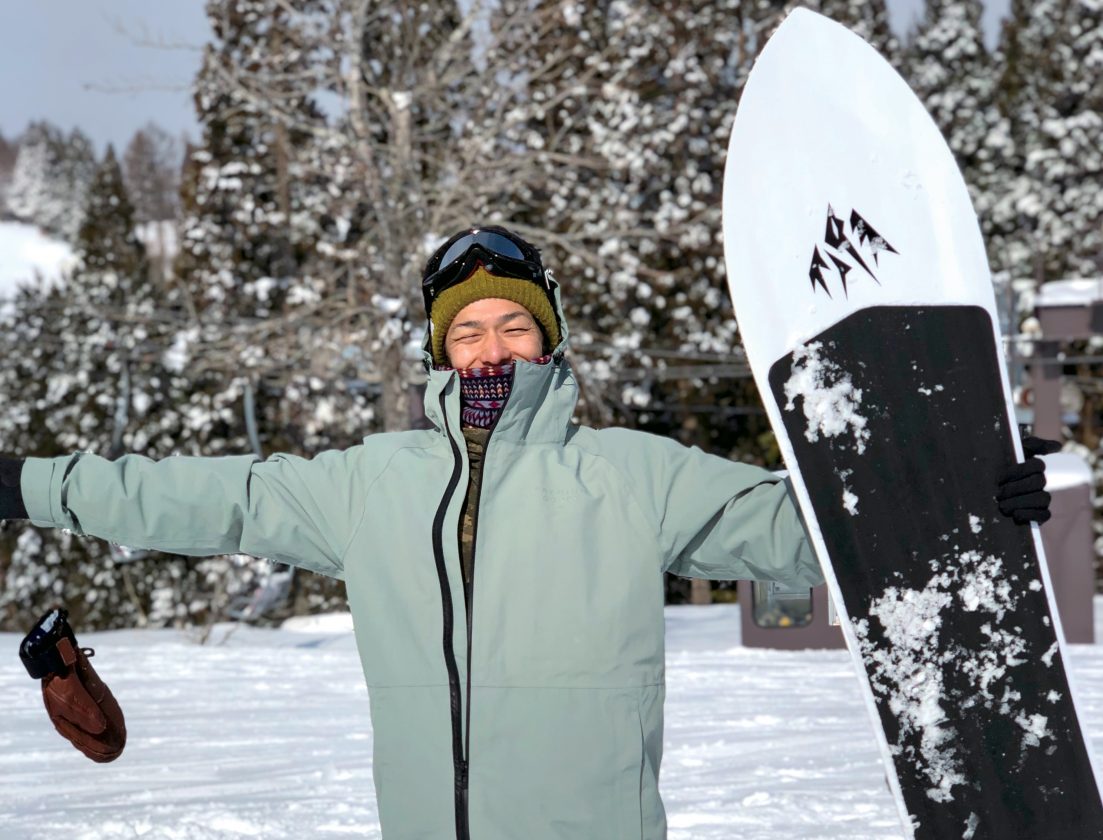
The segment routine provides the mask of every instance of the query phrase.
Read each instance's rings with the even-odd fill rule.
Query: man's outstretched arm
[[[113,461],[83,452],[55,458],[5,459],[0,466],[0,512],[4,518],[18,518],[20,511],[37,526],[65,528],[125,545],[193,556],[206,556],[239,552],[280,561],[336,577],[342,577],[344,551],[361,517],[353,502],[361,473],[356,467],[361,446],[342,451],[330,450],[310,459],[278,453],[263,461],[251,455],[219,457],[174,456],[157,461],[138,455],[128,455]],[[12,473],[19,475],[13,488]]]

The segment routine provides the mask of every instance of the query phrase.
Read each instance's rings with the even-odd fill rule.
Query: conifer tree
[[[8,198],[9,210],[18,218],[27,222],[44,224],[47,210],[57,199],[53,178],[59,163],[58,156],[62,138],[60,130],[45,122],[32,122],[21,137],[20,148],[13,171],[13,179]]]
[[[597,425],[624,424],[669,434],[728,454],[736,448],[749,453],[753,437],[735,404],[755,401],[748,381],[728,378],[739,371],[738,340],[726,291],[720,242],[717,236],[724,155],[738,94],[757,48],[757,21],[742,3],[636,4],[616,2],[565,7],[557,29],[546,30],[546,37],[513,52],[543,56],[538,62],[564,71],[533,76],[526,95],[538,106],[529,123],[508,135],[511,140],[538,148],[550,136],[571,152],[569,157],[550,156],[541,163],[542,186],[517,198],[518,218],[535,232],[548,226],[546,259],[564,283],[564,298],[573,330],[572,357],[582,382],[582,417]]]
[[[16,161],[18,154],[18,142],[10,140],[0,135],[0,217],[8,214],[8,193],[10,189]]]
[[[86,200],[98,165],[91,139],[79,128],[74,128],[61,147],[59,169],[55,185],[60,200],[59,215],[55,221],[48,221],[46,227],[57,231],[66,241],[76,244],[81,227],[85,220]]]
[[[178,402],[185,420],[178,432],[177,447],[185,453],[208,455],[290,451],[309,456],[323,448],[352,445],[371,429],[372,413],[369,396],[348,386],[344,346],[335,346],[310,317],[334,288],[317,277],[319,244],[333,220],[325,197],[338,189],[339,171],[323,174],[306,166],[318,157],[317,139],[326,129],[326,118],[315,102],[319,74],[334,46],[315,30],[330,19],[322,0],[209,0],[206,9],[214,34],[194,86],[196,110],[203,130],[201,142],[189,152],[182,187],[183,224],[174,287],[183,308],[165,363],[189,384]],[[339,584],[312,576],[298,576],[295,597],[317,606],[340,604],[344,592]],[[265,563],[224,558],[207,562],[209,578],[225,582],[265,573]]]
[[[803,4],[846,26],[872,45],[892,63],[899,65],[901,58],[901,50],[900,45],[889,24],[888,14],[885,0],[809,0]]]
[[[57,127],[45,122],[35,122],[30,125],[22,138],[8,197],[8,206],[13,215],[25,221],[39,225],[48,232],[74,243],[82,219],[83,205],[96,163],[91,141],[80,129],[74,129],[67,138]]]
[[[1061,26],[1048,67],[1053,74],[1043,88],[1047,95],[1039,100],[1035,124],[1025,128],[1026,145],[1026,174],[1037,187],[1039,202],[1035,209],[1038,239],[1045,244],[1044,262],[1049,280],[1069,276],[1094,276],[1103,271],[1103,190],[1098,189],[1103,177],[1103,5],[1097,0],[1066,0],[1059,9]]]
[[[296,156],[309,141],[310,126],[321,125],[321,116],[309,96],[309,56],[296,48],[289,4],[268,0],[210,0],[206,10],[216,38],[207,48],[195,87],[195,104],[204,135],[201,144],[192,151],[186,174],[184,216],[176,274],[182,290],[194,309],[193,325],[181,329],[180,347],[188,346],[193,379],[191,412],[205,415],[209,422],[191,431],[195,438],[181,444],[205,453],[248,451],[241,404],[246,387],[258,387],[260,371],[278,367],[282,359],[261,338],[266,320],[279,325],[287,303],[318,296],[304,266],[317,241],[319,218],[305,211]],[[259,400],[261,433],[277,449],[288,442],[274,435],[279,423],[278,403]],[[279,105],[264,98],[266,80],[300,79]],[[203,331],[192,333],[201,314]]]
[[[982,3],[978,0],[928,0],[924,17],[908,48],[907,61],[907,77],[910,85],[928,109],[967,176],[979,166],[987,136],[997,115],[995,111],[995,84],[994,71],[984,43],[981,28]]]
[[[910,85],[927,107],[954,154],[966,180],[990,251],[990,262],[997,271],[1007,267],[997,203],[1005,190],[1009,171],[1014,169],[1014,148],[1011,138],[1010,120],[1000,113],[997,102],[997,67],[984,45],[981,21],[983,6],[980,0],[928,0],[924,17],[907,51],[906,75]]]
[[[1103,95],[1099,79],[1101,10],[1095,0],[1014,0],[1000,43],[999,56],[1002,71],[996,96],[1002,114],[1009,122],[1008,138],[1002,138],[1006,174],[993,210],[997,254],[1014,274],[1044,280],[1097,272],[1103,264],[1103,208],[1093,184],[1098,183],[1103,165],[1099,152],[1099,137],[1103,135]]]
[[[133,234],[132,211],[113,150],[109,147],[88,191],[77,247],[79,262],[72,275],[50,290],[26,289],[15,301],[4,341],[13,351],[0,382],[15,422],[3,430],[4,451],[49,457],[83,450],[114,458],[127,449],[150,455],[172,438],[164,434],[163,391],[156,377],[158,367],[153,312],[157,296],[149,286],[143,251]],[[94,627],[131,625],[149,607],[149,591],[143,578],[127,591],[111,562],[111,548],[101,541],[56,531],[39,531],[23,524],[18,529],[0,608],[12,621],[28,622],[45,601],[65,597],[75,617]]]

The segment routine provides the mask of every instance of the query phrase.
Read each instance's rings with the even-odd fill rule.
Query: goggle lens
[[[441,258],[438,266],[438,270],[447,266],[452,262],[462,257],[473,245],[478,244],[496,254],[506,257],[519,260],[526,260],[525,256],[517,244],[503,235],[489,231],[479,231],[462,237],[450,246]]]

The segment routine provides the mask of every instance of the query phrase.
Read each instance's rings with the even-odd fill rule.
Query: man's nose
[[[508,363],[512,357],[511,351],[507,348],[506,344],[496,332],[492,331],[488,335],[483,348],[483,366],[498,366]]]

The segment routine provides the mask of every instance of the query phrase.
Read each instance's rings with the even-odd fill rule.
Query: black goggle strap
[[[468,277],[481,262],[491,274],[534,282],[550,290],[550,286],[544,273],[539,271],[535,262],[492,254],[476,244],[467,250],[463,256],[428,276],[423,282],[422,290],[427,310],[431,307],[432,301],[440,294]]]
[[[75,637],[67,621],[67,609],[56,607],[42,616],[20,645],[20,657],[30,676],[36,680],[63,671],[73,664],[76,645]],[[59,648],[59,644],[67,639],[70,643]]]

